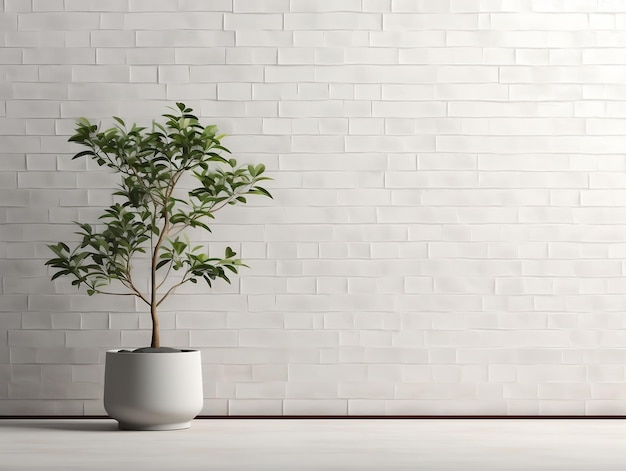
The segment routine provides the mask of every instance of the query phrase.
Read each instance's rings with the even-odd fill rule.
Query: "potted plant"
[[[264,164],[239,166],[235,159],[222,157],[230,152],[223,146],[216,126],[202,126],[191,109],[178,102],[172,114],[163,114],[164,123],[153,122],[150,129],[133,124],[129,130],[122,119],[114,117],[115,125],[105,130],[83,118],[77,120],[76,133],[68,140],[87,147],[72,158],[90,157],[99,165],[119,173],[121,180],[112,205],[106,209],[95,225],[76,222],[81,240],[73,248],[64,242],[49,245],[55,257],[45,263],[58,270],[51,277],[69,276],[77,288],[85,287],[89,295],[99,294],[135,296],[149,308],[152,324],[151,346],[132,350],[116,350],[106,352],[104,404],[107,411],[124,429],[165,430],[189,427],[191,421],[201,410],[203,401],[200,352],[162,347],[160,343],[158,308],[177,288],[186,283],[206,282],[210,287],[217,278],[230,282],[228,275],[245,266],[229,246],[222,257],[211,257],[205,250],[206,244],[193,244],[184,230],[211,231],[207,224],[217,211],[229,205],[246,202],[246,195],[272,196],[258,183],[267,179]],[[148,274],[139,280],[137,267],[143,267]],[[183,188],[184,179],[192,180],[193,189]]]

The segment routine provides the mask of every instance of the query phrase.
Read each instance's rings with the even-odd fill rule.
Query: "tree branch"
[[[162,280],[158,284],[156,288],[157,290],[162,287],[163,283],[164,284],[168,277],[172,267],[173,263],[173,259],[172,259],[169,264],[167,271],[164,276]]]
[[[150,303],[148,299],[137,289],[132,280],[133,279],[128,279],[123,281],[121,280],[124,285],[134,293],[130,293],[133,294],[142,300],[145,304],[150,305]]]
[[[210,212],[213,213],[218,211],[227,205],[238,197],[243,195],[247,193],[250,189],[250,188],[254,183],[255,182],[251,182],[245,186],[245,191],[237,191],[233,193],[230,197],[223,201],[222,201],[220,205],[216,207],[214,205],[210,208]]]
[[[97,289],[96,288],[95,293],[100,294],[110,295],[121,296],[133,296],[140,297],[135,293],[126,293],[108,292]]]
[[[184,278],[180,282],[175,284],[171,287],[168,290],[160,299],[157,303],[156,306],[158,306],[171,294],[175,291],[175,289],[187,282],[190,279],[185,279],[186,275],[187,276],[188,272],[182,277]]]

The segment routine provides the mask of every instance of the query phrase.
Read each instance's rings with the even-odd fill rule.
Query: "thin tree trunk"
[[[159,348],[160,346],[159,318],[158,320],[156,303],[153,302],[151,306],[152,327],[152,331],[151,348]]]
[[[156,269],[158,250],[161,241],[160,237],[157,245],[153,253],[151,267],[151,289],[150,308],[152,323],[152,331],[151,348],[160,348],[160,343],[159,322],[157,310],[157,292]]]
[[[159,250],[166,234],[169,232],[169,215],[166,208],[164,206],[163,213],[164,223],[155,246],[152,248],[151,267],[151,287],[150,306],[152,322],[152,333],[151,348],[160,348],[160,341],[159,322],[157,310],[158,306],[157,285],[157,269]]]

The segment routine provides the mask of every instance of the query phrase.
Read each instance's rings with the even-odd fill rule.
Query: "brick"
[[[337,3],[327,0],[323,0],[318,2],[312,3],[305,0],[290,0],[290,10],[296,12],[332,12],[337,11],[341,12],[352,11],[357,12],[361,10],[360,2],[355,0],[347,0],[338,5]]]
[[[424,29],[441,29],[448,28],[452,30],[472,30],[478,27],[478,15],[452,15],[423,13],[417,14],[403,12],[400,14],[394,14],[384,15],[383,28],[385,31],[404,30],[408,30],[412,31]]]
[[[136,40],[136,45],[140,47],[174,47],[178,48],[187,47],[213,47],[234,46],[235,42],[235,37],[234,32],[230,31],[194,29],[192,30],[169,30],[157,31],[141,29],[135,32]]]
[[[67,31],[79,29],[90,30],[98,29],[99,23],[99,18],[97,14],[88,12],[38,12],[36,13],[22,14],[18,15],[18,24],[21,31],[42,31],[53,30]]]
[[[322,400],[292,399],[283,400],[283,415],[347,415],[348,411],[348,405],[346,399],[340,399],[332,400],[328,399]]]
[[[382,29],[382,15],[374,13],[363,13],[356,15],[344,12],[317,12],[313,13],[288,13],[284,15],[284,30],[369,30],[378,31]]]
[[[200,12],[178,11],[174,13],[164,12],[152,12],[129,13],[124,16],[124,26],[131,30],[189,30],[198,29],[202,30],[211,29],[220,29],[222,25],[222,14],[214,12]]]
[[[222,66],[210,66],[192,65],[190,68],[190,81],[195,82],[210,82],[214,83],[229,82],[262,82],[263,70],[261,67],[246,67],[234,65]]]
[[[235,14],[224,14],[224,30],[259,30],[283,30],[283,15],[272,13],[246,13],[238,12]]]
[[[403,118],[436,117],[445,116],[446,112],[446,108],[444,102],[417,102],[408,107],[405,102],[382,101],[373,103],[373,116]]]
[[[238,13],[251,13],[264,12],[262,13],[274,12],[281,13],[289,10],[289,0],[254,1],[238,0],[233,1],[233,12]]]
[[[186,83],[182,84],[172,83],[168,83],[166,89],[166,94],[168,98],[178,101],[185,100],[194,100],[215,99],[217,96],[217,90],[215,84],[196,84]],[[162,76],[159,72],[159,80],[161,81]]]
[[[23,60],[25,64],[66,64],[70,65],[79,64],[96,64],[96,55],[94,50],[90,48],[63,48],[43,47],[35,49],[25,49]]]
[[[175,49],[175,64],[224,64],[226,55],[225,50],[226,49],[214,47],[210,49],[198,48],[179,48]]]

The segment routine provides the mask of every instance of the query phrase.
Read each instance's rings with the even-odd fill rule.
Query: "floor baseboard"
[[[539,416],[519,415],[407,415],[382,416],[378,415],[355,415],[351,416],[325,415],[232,415],[228,416],[200,415],[195,418],[200,420],[223,419],[241,420],[239,419],[274,420],[278,419],[285,420],[318,420],[322,419],[335,420],[413,420],[431,420],[436,419],[441,420],[460,419],[483,420],[510,420],[514,419],[543,420],[577,420],[600,419],[626,419],[626,416],[610,415],[545,415]],[[50,419],[59,420],[82,419],[109,419],[110,417],[102,415],[0,415],[0,420],[33,420]]]

